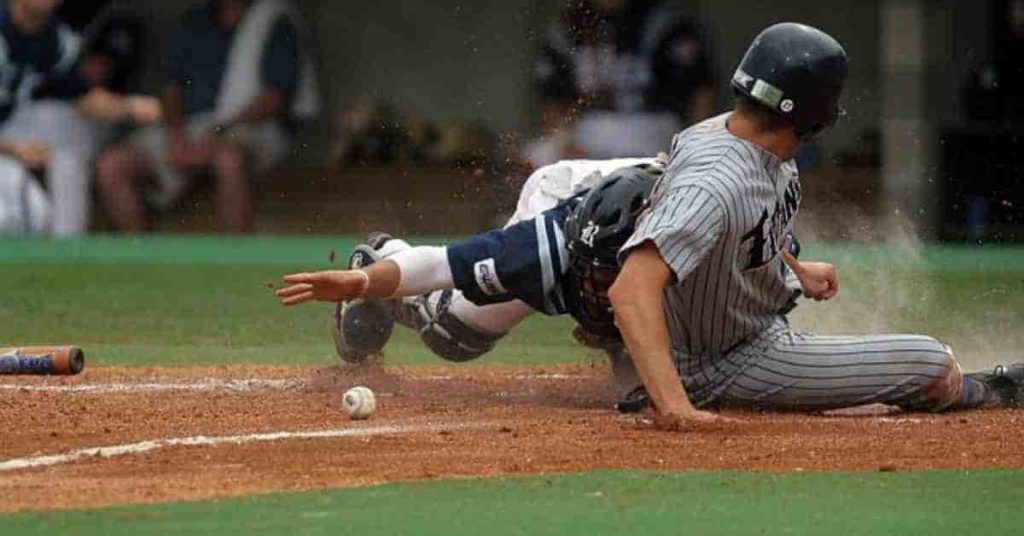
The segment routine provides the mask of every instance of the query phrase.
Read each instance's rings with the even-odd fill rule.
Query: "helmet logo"
[[[733,81],[741,86],[746,90],[754,79],[754,78],[741,69],[737,69],[737,70],[734,74]]]
[[[761,79],[757,79],[754,84],[753,88],[751,89],[750,94],[755,99],[772,108],[778,107],[783,99],[783,91],[769,83]]]
[[[782,112],[789,113],[794,109],[794,102],[790,99],[783,99],[780,104],[780,109]]]
[[[589,221],[586,227],[582,230],[580,240],[589,247],[593,247],[596,236],[600,229],[600,227],[592,221]]]

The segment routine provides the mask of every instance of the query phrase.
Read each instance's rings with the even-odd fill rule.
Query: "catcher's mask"
[[[569,290],[572,315],[583,328],[592,334],[620,338],[607,294],[619,272],[618,252],[633,233],[638,216],[648,207],[655,178],[664,173],[660,165],[642,165],[622,168],[612,173],[588,192],[566,221],[567,246],[569,254]]]

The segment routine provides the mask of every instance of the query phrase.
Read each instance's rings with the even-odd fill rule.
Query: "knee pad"
[[[495,343],[503,336],[483,333],[464,322],[449,311],[453,292],[449,290],[440,293],[436,296],[425,297],[418,307],[422,322],[419,332],[422,342],[436,354],[443,359],[454,362],[466,362],[477,358],[493,349]]]

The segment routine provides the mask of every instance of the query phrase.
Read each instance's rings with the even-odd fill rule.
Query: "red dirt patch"
[[[291,387],[113,392],[82,392],[0,389],[0,461],[80,449],[175,437],[236,435],[262,432],[327,430],[395,424],[478,425],[470,428],[361,437],[283,440],[278,442],[209,446],[174,446],[136,455],[89,459],[48,467],[0,472],[0,511],[42,510],[203,498],[461,476],[554,472],[611,468],[653,469],[868,470],[1013,467],[1024,466],[1024,412],[999,410],[940,415],[893,413],[881,407],[822,415],[725,412],[741,422],[708,433],[655,431],[642,417],[621,416],[610,409],[614,399],[602,369],[588,366],[538,367],[485,366],[375,369],[272,367],[168,368],[94,368],[74,378],[17,378],[0,380],[0,385],[75,386],[120,383],[184,383],[215,379],[294,379]],[[340,392],[361,383],[376,390],[380,410],[367,422],[348,421],[340,407]]]

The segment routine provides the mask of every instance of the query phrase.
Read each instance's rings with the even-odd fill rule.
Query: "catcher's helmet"
[[[811,139],[833,125],[842,111],[838,104],[847,73],[847,56],[841,45],[831,36],[813,27],[796,23],[781,23],[769,27],[759,34],[748,49],[732,79],[733,90],[793,123],[800,140]]]
[[[565,225],[569,255],[569,292],[570,312],[585,330],[593,334],[619,338],[607,293],[619,272],[618,252],[633,233],[638,216],[648,205],[655,178],[664,172],[658,164],[622,168],[613,172],[587,193],[583,199],[573,210]]]

